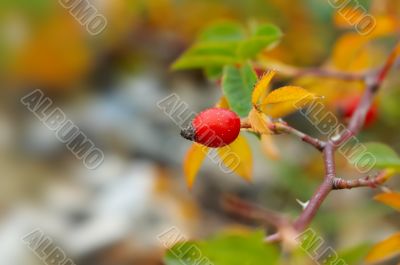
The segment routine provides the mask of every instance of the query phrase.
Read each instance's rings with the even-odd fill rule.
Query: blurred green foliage
[[[183,263],[187,265],[207,264],[222,265],[242,265],[277,264],[279,256],[279,252],[274,246],[263,243],[264,233],[263,231],[255,231],[250,234],[244,233],[223,233],[209,240],[192,242],[183,242],[175,244],[167,253],[164,260],[167,265],[181,265]]]

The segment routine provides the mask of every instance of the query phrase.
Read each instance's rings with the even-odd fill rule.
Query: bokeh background
[[[23,243],[20,237],[39,227],[79,265],[162,264],[164,248],[156,236],[174,225],[189,238],[205,238],[226,229],[248,229],[262,225],[229,214],[221,207],[222,194],[233,194],[294,217],[300,213],[301,208],[296,199],[307,201],[323,176],[322,162],[317,152],[290,137],[280,136],[276,140],[283,157],[279,162],[269,159],[262,153],[255,137],[247,135],[252,144],[255,168],[253,181],[250,185],[236,176],[223,174],[217,166],[208,161],[203,166],[193,190],[187,190],[182,172],[182,159],[190,143],[179,136],[179,128],[157,107],[156,102],[175,92],[195,112],[214,105],[222,93],[217,83],[207,80],[201,70],[171,71],[170,64],[193,42],[199,30],[215,20],[230,19],[247,25],[256,21],[274,23],[285,33],[281,45],[268,53],[268,57],[299,67],[324,65],[330,57],[338,39],[345,30],[334,25],[334,10],[327,1],[313,0],[103,0],[91,1],[106,18],[109,24],[101,34],[92,37],[57,0],[5,0],[0,2],[0,169],[0,263],[10,265],[42,263]],[[375,191],[367,189],[331,193],[312,225],[337,250],[368,245],[400,230],[399,214],[372,200]],[[41,89],[105,154],[104,163],[95,170],[88,170],[19,100],[33,89]],[[378,120],[360,136],[361,140],[383,141],[399,151],[400,111],[398,81],[395,75],[390,77],[382,93]],[[358,1],[372,12],[398,17],[400,6],[398,1]],[[379,45],[376,53],[377,61],[381,63],[393,42],[393,36],[387,36]],[[313,127],[295,114],[288,119],[296,127],[314,134]],[[347,177],[356,177],[355,171],[342,159],[338,158],[339,173]],[[387,184],[396,190],[396,179]]]

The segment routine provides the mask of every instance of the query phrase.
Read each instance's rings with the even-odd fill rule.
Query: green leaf
[[[50,15],[53,10],[57,7],[53,1],[45,0],[15,0],[13,1],[0,1],[0,12],[4,12],[18,10],[18,12],[25,15],[30,16],[35,19],[46,18]]]
[[[259,231],[252,233],[225,233],[206,241],[194,242],[185,242],[179,243],[172,247],[167,253],[164,259],[165,265],[193,265],[202,264],[225,265],[251,265],[268,264],[272,265],[277,264],[279,256],[277,249],[272,245],[265,244],[263,241],[264,235],[264,231]]]
[[[239,116],[243,117],[247,116],[250,111],[252,107],[251,100],[251,96],[252,90],[257,80],[257,77],[251,66],[248,64],[244,64],[242,67],[238,68],[230,65],[225,67],[223,72],[222,85],[223,91],[228,101],[230,106]]]
[[[281,37],[282,37],[283,33],[282,32],[279,28],[272,24],[263,24],[258,26],[257,26],[254,32],[254,36],[261,37],[274,37],[277,39]]]
[[[228,64],[233,64],[238,62],[239,60],[236,55],[237,44],[233,43],[213,42],[207,42],[205,43],[200,43],[195,45],[188,50],[172,65],[172,69],[176,70],[183,69],[201,68],[216,67],[221,67]]]
[[[281,31],[275,26],[268,24],[258,26],[253,32],[251,36],[248,36],[243,28],[240,24],[230,21],[225,21],[207,27],[199,36],[195,44],[190,47],[183,55],[172,64],[172,69],[177,70],[198,68],[211,69],[209,68],[217,69],[216,74],[223,66],[232,64],[243,63],[246,59],[251,58],[258,54],[262,50],[273,47],[279,40],[282,35]],[[205,72],[210,74],[210,71]]]
[[[282,36],[280,29],[273,25],[269,24],[265,24],[257,27],[253,35],[249,39],[242,41],[238,49],[238,55],[242,58],[251,58],[255,56],[260,52],[265,49],[270,49],[274,47],[279,41]]]
[[[364,144],[367,148],[367,152],[368,152],[372,153],[376,160],[375,166],[373,167],[378,168],[393,168],[397,170],[400,170],[400,159],[398,155],[393,149],[386,145],[381,143],[375,142],[372,142]]]
[[[185,54],[186,55],[208,55],[213,54],[223,56],[235,57],[236,55],[237,44],[229,42],[228,43],[222,42],[207,42],[203,43],[199,43],[190,48]]]
[[[367,243],[364,243],[359,245],[343,250],[344,251],[339,252],[338,256],[346,262],[345,264],[351,264],[355,265],[361,263],[368,253],[371,247],[371,245]]]
[[[241,60],[237,55],[238,46],[240,41],[245,38],[244,31],[240,24],[233,22],[225,21],[207,27],[200,35],[196,43],[190,48],[172,65],[172,69],[176,70],[198,68],[221,68],[225,65],[239,63]]]
[[[189,242],[180,242],[176,244],[170,249],[169,249],[164,257],[164,263],[167,265],[183,265],[181,264],[190,265],[195,264],[198,262],[197,257],[201,259],[201,254],[202,253],[198,254],[200,249],[199,244],[195,242],[187,241]],[[190,261],[191,255],[194,255],[192,254],[197,254],[194,260]]]
[[[218,80],[222,75],[223,68],[218,66],[211,66],[204,69],[204,72],[206,76],[209,80]]]
[[[199,37],[199,42],[206,42],[211,41],[226,42],[239,41],[245,38],[245,33],[243,27],[238,23],[231,21],[226,21],[222,22],[218,22],[208,27],[203,30]]]

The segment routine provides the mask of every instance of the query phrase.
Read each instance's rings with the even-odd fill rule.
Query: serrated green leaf
[[[245,64],[239,68],[232,66],[226,66],[223,73],[222,84],[223,91],[228,101],[230,106],[239,116],[243,117],[247,116],[250,111],[252,107],[251,101],[251,97],[252,91],[254,86],[257,81],[257,75],[249,64]]]
[[[372,142],[364,144],[367,147],[366,151],[372,153],[376,160],[376,162],[374,166],[376,168],[393,168],[397,170],[400,170],[400,158],[396,152],[393,149],[386,145],[381,143],[376,142]]]
[[[273,25],[269,24],[265,24],[257,27],[253,35],[248,39],[241,42],[238,48],[238,55],[242,58],[251,58],[255,56],[260,52],[265,49],[269,49],[275,46],[279,41],[282,35],[280,29]]]
[[[177,244],[168,251],[164,259],[166,265],[176,265],[180,264],[193,265],[202,264],[225,265],[251,265],[268,264],[272,265],[277,264],[279,256],[277,249],[272,245],[265,244],[263,241],[264,235],[264,231],[259,231],[252,233],[225,233],[206,241],[179,243]]]

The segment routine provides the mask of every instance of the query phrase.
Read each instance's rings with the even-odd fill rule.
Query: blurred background
[[[335,11],[328,1],[311,0],[94,0],[89,2],[107,19],[107,26],[100,34],[92,35],[57,0],[6,0],[0,2],[0,160],[1,169],[0,204],[0,263],[10,265],[43,263],[21,242],[21,237],[37,228],[43,230],[76,264],[89,265],[162,264],[164,248],[156,236],[174,226],[189,238],[204,238],[226,229],[247,229],[261,225],[229,214],[221,207],[222,194],[233,194],[294,217],[302,211],[296,200],[306,201],[323,177],[323,167],[319,154],[309,147],[288,136],[278,136],[276,141],[283,159],[275,161],[264,156],[255,136],[247,135],[252,144],[255,168],[253,182],[249,184],[236,176],[225,174],[209,160],[204,163],[192,192],[187,189],[182,172],[182,159],[190,143],[179,136],[180,128],[158,108],[156,102],[175,92],[195,113],[214,105],[222,93],[217,83],[207,80],[201,70],[171,71],[169,66],[192,43],[199,31],[211,22],[226,19],[238,21],[245,25],[255,22],[270,22],[280,27],[284,34],[281,44],[265,56],[298,67],[306,67],[331,64],[339,38],[348,30],[335,24]],[[331,193],[312,225],[337,250],[376,242],[400,229],[398,214],[389,208],[371,200],[376,191],[364,189]],[[105,154],[104,161],[96,170],[88,170],[49,129],[20,102],[20,98],[38,88]],[[360,140],[385,142],[400,152],[399,129],[400,101],[399,79],[391,75],[381,94],[378,119],[360,135]],[[357,1],[375,14],[385,16],[397,26],[400,10],[400,4],[397,0]],[[394,34],[386,34],[372,47],[375,65],[382,63],[394,40]],[[315,130],[303,117],[292,115],[287,120],[296,127],[315,135]],[[338,158],[339,175],[357,177],[356,172],[343,158]],[[277,78],[275,86],[286,84],[286,80]],[[397,184],[394,179],[388,185],[395,190]],[[342,84],[335,84],[335,91],[342,91]],[[338,92],[332,97],[337,99],[345,95]],[[330,98],[331,92],[319,92]]]

